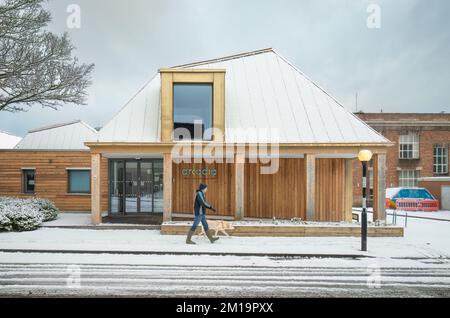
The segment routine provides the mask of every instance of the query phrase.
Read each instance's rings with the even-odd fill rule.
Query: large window
[[[84,169],[69,169],[68,172],[68,193],[90,193],[90,170]]]
[[[173,86],[173,104],[174,140],[189,139],[210,140],[212,136],[212,132],[209,130],[205,133],[207,129],[212,128],[213,102],[213,84],[183,83],[175,83]]]
[[[409,134],[404,134],[400,135],[399,142],[399,158],[402,159],[418,159],[419,157],[419,135],[416,133],[407,133]]]
[[[399,186],[402,187],[416,187],[418,182],[418,171],[416,170],[401,170],[399,173]]]
[[[23,169],[22,171],[23,191],[25,193],[35,193],[35,170],[33,169]]]
[[[433,170],[434,174],[440,175],[444,174],[448,174],[448,148],[446,145],[442,144],[435,144],[433,148]]]

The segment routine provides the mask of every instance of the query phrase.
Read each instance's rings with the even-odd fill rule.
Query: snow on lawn
[[[91,213],[82,213],[84,212],[72,213],[65,212],[58,215],[57,219],[47,222],[45,222],[41,225],[45,227],[70,226],[81,226],[92,225],[92,220]]]
[[[184,236],[161,235],[158,230],[101,230],[42,228],[36,231],[15,233],[5,232],[0,233],[0,249],[80,250],[97,251],[150,251],[185,252],[258,253],[332,254],[360,254],[360,238],[356,237],[223,237],[214,244],[210,244],[208,240],[204,237],[195,236],[193,240],[197,242],[197,245],[186,245]],[[429,258],[450,257],[450,222],[417,219],[409,218],[404,238],[378,238],[368,237],[368,255],[379,257],[402,257]],[[403,225],[403,217],[397,216],[397,225]]]

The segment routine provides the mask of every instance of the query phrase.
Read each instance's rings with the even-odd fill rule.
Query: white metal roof
[[[14,148],[17,144],[22,138],[11,134],[6,132],[0,131],[0,149],[10,149]]]
[[[242,129],[252,128],[278,131],[279,142],[284,143],[381,143],[389,141],[345,108],[336,100],[294,66],[272,49],[265,49],[212,60],[177,66],[174,68],[204,68],[225,69],[225,133],[227,142],[270,142],[270,136],[259,134],[256,139],[245,134],[233,134],[233,128]],[[98,142],[156,142],[160,140],[160,76],[157,75],[127,103],[123,109],[100,131]]]
[[[107,142],[111,141],[118,142],[156,142],[160,140],[160,119],[161,115],[160,110],[161,109],[160,102],[160,77],[159,73],[149,82],[99,131],[98,137],[98,141],[103,142]]]
[[[90,149],[84,145],[84,142],[97,140],[97,131],[82,121],[71,121],[73,122],[63,123],[31,130],[28,133],[14,149],[47,150],[85,150]]]

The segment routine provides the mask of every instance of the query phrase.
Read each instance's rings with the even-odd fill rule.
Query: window
[[[35,170],[33,169],[24,169],[22,170],[23,180],[23,192],[26,193],[35,193]]]
[[[399,142],[399,158],[402,159],[418,159],[419,157],[419,137],[417,133],[410,133],[406,134],[400,135]]]
[[[401,189],[398,193],[394,195],[392,199],[401,199],[408,198],[419,199],[426,200],[424,199],[434,200],[434,197],[430,194],[428,190],[419,188],[417,189]]]
[[[212,126],[213,88],[213,84],[202,84],[194,83],[188,84],[182,83],[175,83],[173,86],[173,106],[174,138],[176,140],[187,139],[211,140],[212,134],[211,130]]]
[[[444,174],[448,174],[448,149],[446,145],[440,144],[435,144],[433,148],[433,170],[434,174],[440,175]]]
[[[69,170],[68,171],[68,192],[71,193],[90,193],[90,170],[84,169],[71,169]]]
[[[401,170],[399,173],[399,186],[402,187],[415,187],[417,186],[418,176],[418,171],[416,170]]]

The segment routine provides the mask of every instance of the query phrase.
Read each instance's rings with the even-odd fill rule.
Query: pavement
[[[204,237],[195,237],[196,245],[186,246],[183,236],[162,236],[157,230],[125,229],[118,231],[117,228],[100,231],[88,229],[70,229],[63,226],[75,226],[76,217],[70,221],[61,219],[52,226],[30,232],[12,233],[0,233],[0,297],[94,297],[102,296],[119,297],[358,297],[450,297],[450,248],[448,232],[449,222],[416,218],[408,220],[404,238],[368,238],[369,252],[360,252],[360,238],[350,237],[223,237],[213,245]],[[398,221],[406,221],[400,215]]]

